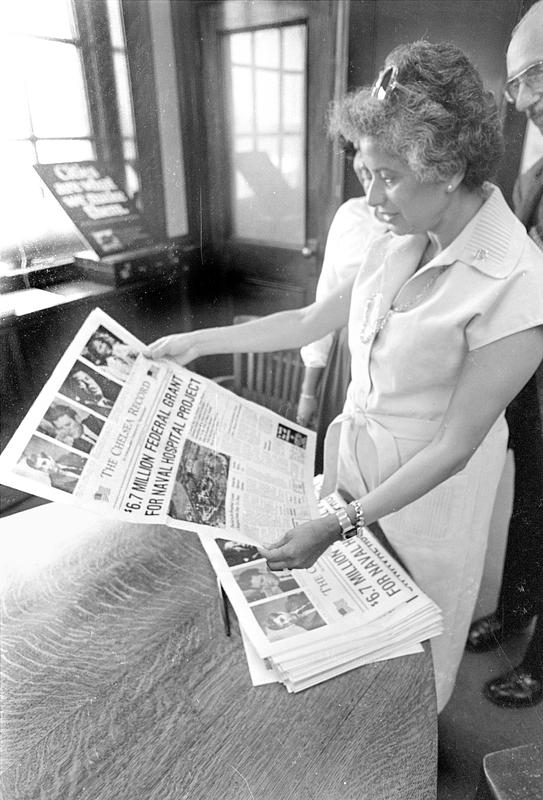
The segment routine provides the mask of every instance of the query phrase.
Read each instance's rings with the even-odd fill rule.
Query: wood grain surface
[[[431,659],[428,652],[362,667],[298,694],[289,694],[281,684],[252,687],[236,621],[230,638],[226,637],[219,612],[215,576],[196,537],[161,526],[128,525],[51,503],[1,520],[2,570],[2,798],[9,800],[295,800],[434,800],[436,795],[436,714]]]

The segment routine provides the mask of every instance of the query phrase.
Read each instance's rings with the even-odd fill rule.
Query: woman
[[[323,302],[226,329],[202,330],[162,339],[149,347],[151,357],[175,356],[184,364],[203,354],[290,348],[318,338],[348,321],[353,374],[343,414],[329,427],[323,492],[335,487],[348,499],[347,514],[328,515],[287,532],[280,542],[263,552],[271,569],[308,568],[335,539],[352,536],[354,524],[378,521],[419,585],[444,611],[445,633],[432,642],[439,711],[450,698],[480,583],[491,513],[505,457],[507,433],[503,410],[536,369],[543,355],[543,267],[541,255],[494,186],[488,183],[502,149],[497,109],[471,62],[454,45],[417,42],[394,49],[373,88],[347,96],[335,110],[331,129],[357,145],[370,177],[368,202],[391,231],[376,239],[366,253],[351,291],[345,288]]]

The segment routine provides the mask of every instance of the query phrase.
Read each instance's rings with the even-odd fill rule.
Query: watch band
[[[364,511],[360,500],[356,500],[351,502],[356,514],[355,524],[358,531],[365,527],[366,524]]]
[[[357,528],[355,524],[353,524],[344,507],[341,507],[335,510],[335,514],[341,528],[340,536],[343,541],[351,538],[357,534]]]

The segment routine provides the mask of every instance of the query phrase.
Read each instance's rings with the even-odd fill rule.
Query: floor
[[[514,638],[500,651],[478,655],[465,653],[454,694],[439,720],[440,744],[438,800],[473,800],[479,782],[482,759],[486,753],[543,740],[543,703],[531,709],[509,710],[497,708],[484,698],[480,690],[486,680],[505,671],[521,660],[526,640],[526,635]],[[501,566],[505,544],[507,511],[510,503],[511,474],[506,474],[501,493],[501,508],[497,509],[493,526],[493,546],[488,555],[476,615],[493,610],[499,586]]]
[[[527,709],[503,709],[495,706],[482,695],[481,688],[485,681],[504,672],[521,660],[527,636],[519,636],[507,643],[506,647],[499,652],[482,654],[466,654],[463,660],[453,697],[439,719],[439,753],[438,800],[473,800],[480,776],[482,759],[488,753],[535,742],[543,741],[543,704]]]

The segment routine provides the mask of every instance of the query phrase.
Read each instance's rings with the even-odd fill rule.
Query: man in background
[[[472,623],[466,648],[474,653],[496,648],[509,637],[525,631],[537,617],[535,627],[521,663],[511,670],[487,682],[484,691],[489,700],[500,706],[519,707],[531,706],[543,699],[543,442],[541,418],[541,401],[537,392],[542,390],[542,365],[537,372],[509,407],[506,415],[510,431],[509,446],[513,449],[515,468],[515,490],[500,595],[496,611]],[[513,31],[507,54],[506,98],[543,133],[543,0],[532,6]],[[515,212],[539,247],[543,250],[543,158],[540,158],[516,183],[514,197]]]

